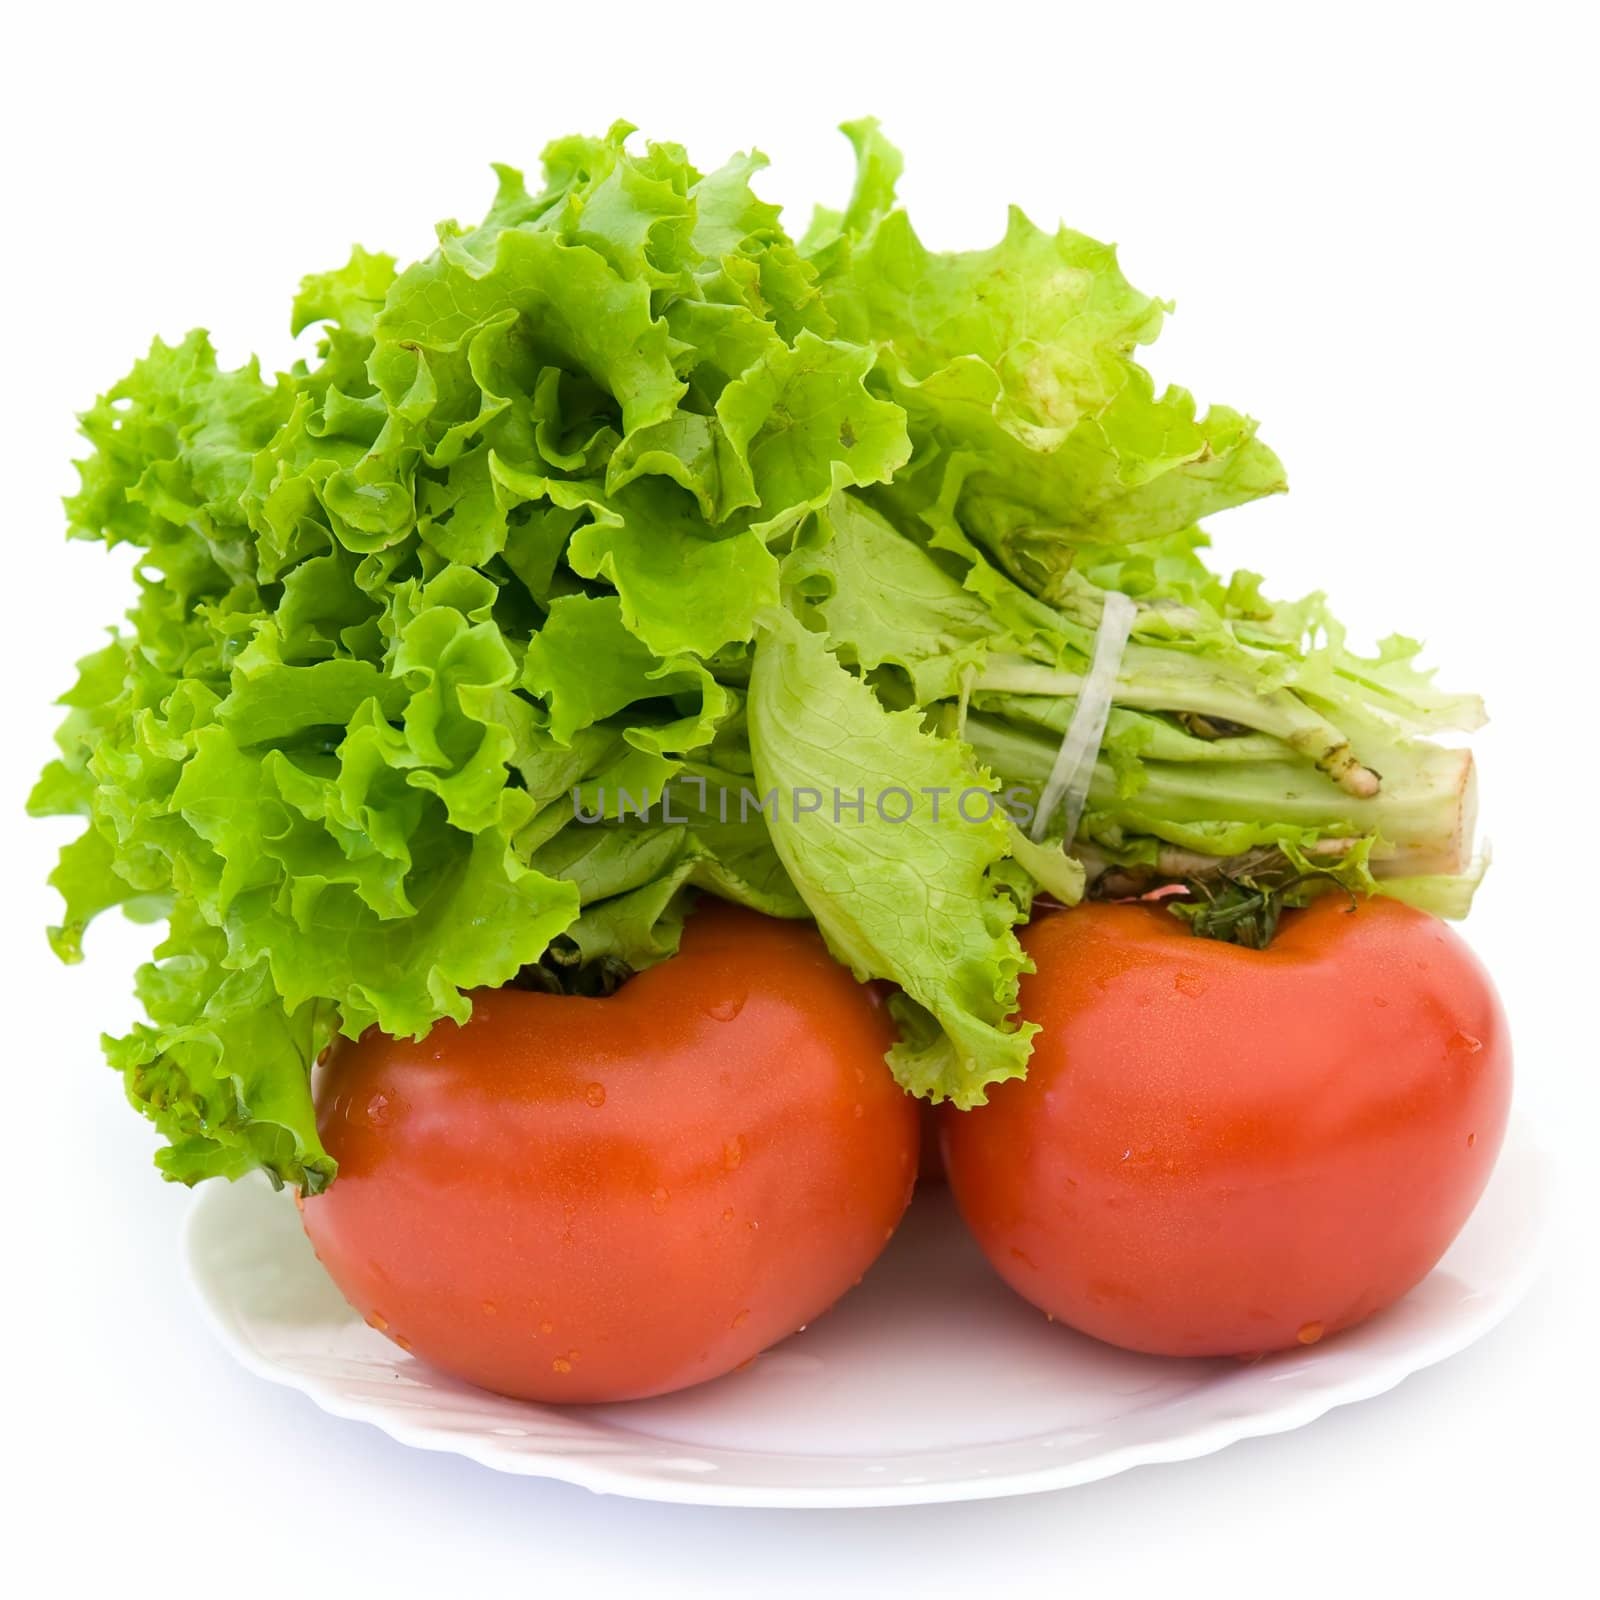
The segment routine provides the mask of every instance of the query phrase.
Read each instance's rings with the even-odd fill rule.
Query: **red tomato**
[[[1150,905],[1090,905],[1037,920],[1022,936],[1038,970],[1021,983],[1021,1012],[1040,1024],[1028,1077],[992,1089],[987,1107],[943,1116],[945,1169],[962,1212],[994,1266],[1019,1293],[1064,1323],[1130,1350],[1188,1356],[1254,1353],[1311,1342],[1365,1319],[1405,1293],[1430,1270],[1464,1223],[1486,1182],[1504,1133],[1511,1087],[1511,1052],[1502,1010],[1486,975],[1463,943],[1439,921],[1389,899],[1351,904],[1335,894],[1285,915],[1274,943],[1263,952],[1194,937],[1168,912]]]
[[[304,1224],[323,1263],[351,1303],[397,1342],[449,1372],[504,1394],[546,1401],[605,1401],[659,1394],[724,1374],[825,1311],[864,1274],[900,1221],[915,1182],[919,1119],[883,1062],[894,1034],[880,1001],[831,959],[815,929],[711,903],[688,919],[680,953],[601,1000],[504,989],[477,993],[468,1025],[441,1024],[420,1044],[371,1033],[336,1050],[317,1083],[319,1130],[340,1171],[328,1191],[303,1203]]]

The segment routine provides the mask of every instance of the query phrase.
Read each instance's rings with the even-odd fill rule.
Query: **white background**
[[[1588,1567],[1596,1412],[1596,1070],[1597,610],[1594,51],[1575,7],[1052,6],[1038,15],[996,0],[936,19],[933,7],[658,3],[650,5],[120,7],[103,15],[67,5],[8,24],[2,403],[4,407],[4,913],[11,1024],[2,1085],[9,1222],[3,1448],[22,1477],[0,1563],[138,1592],[430,1595],[506,1587],[551,1595],[948,1594],[1320,1594],[1354,1586],[1489,1594]],[[1519,1048],[1519,1096],[1564,1168],[1566,1208],[1552,1273],[1515,1320],[1467,1355],[1298,1433],[1053,1496],[975,1506],[845,1514],[707,1512],[607,1500],[410,1451],[234,1371],[210,1343],[176,1268],[176,1237],[189,1198],[148,1169],[152,1139],[98,1062],[97,1031],[124,1021],[137,932],[98,928],[85,969],[57,969],[44,946],[51,830],[17,816],[55,719],[46,704],[122,603],[119,563],[59,538],[74,411],[121,373],[150,337],[208,324],[226,356],[288,360],[287,305],[301,273],[340,264],[351,241],[415,256],[441,216],[475,217],[491,194],[490,159],[533,165],[545,138],[627,117],[712,164],[754,140],[774,158],[765,192],[798,208],[846,193],[850,158],[832,124],[870,109],[908,152],[904,197],[931,244],[989,243],[1009,201],[1120,243],[1131,279],[1180,303],[1152,360],[1158,375],[1252,411],[1290,467],[1292,496],[1221,518],[1220,558],[1265,569],[1278,593],[1325,586],[1360,633],[1419,632],[1448,681],[1482,690],[1496,719],[1478,744],[1495,865],[1467,932],[1500,981]]]

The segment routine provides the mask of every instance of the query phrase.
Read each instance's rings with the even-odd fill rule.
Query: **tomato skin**
[[[371,1033],[334,1051],[316,1087],[320,1132],[340,1171],[328,1191],[303,1201],[304,1224],[321,1260],[352,1304],[407,1349],[484,1388],[540,1401],[606,1401],[664,1393],[726,1373],[826,1310],[864,1274],[900,1221],[915,1181],[919,1126],[914,1103],[896,1086],[882,1058],[895,1036],[881,1002],[831,959],[815,930],[710,902],[688,919],[679,956],[639,974],[604,1000],[507,990],[478,992],[468,1025],[441,1024],[420,1044]]]
[[[1392,900],[1349,901],[1331,894],[1284,918],[1273,945],[1263,953],[1194,937],[1168,912],[1150,905],[1094,905],[1046,916],[1021,938],[1038,969],[1021,982],[1021,1013],[1040,1024],[1027,1080],[999,1084],[983,1109],[943,1114],[945,1168],[962,1213],[1000,1275],[1029,1300],[1069,1326],[1131,1350],[1185,1356],[1250,1354],[1312,1342],[1378,1312],[1423,1279],[1460,1229],[1485,1186],[1503,1136],[1511,1092],[1511,1051],[1504,1016],[1488,978],[1465,945],[1441,922]]]

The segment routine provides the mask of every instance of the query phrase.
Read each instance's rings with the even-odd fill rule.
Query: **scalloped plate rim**
[[[208,1204],[206,1189],[196,1192],[180,1237],[185,1271],[202,1315],[231,1357],[253,1375],[303,1394],[328,1415],[368,1424],[409,1447],[458,1455],[490,1469],[515,1475],[561,1481],[598,1493],[672,1504],[746,1508],[843,1509],[960,1502],[1048,1492],[1094,1482],[1137,1467],[1193,1460],[1241,1441],[1294,1431],[1338,1408],[1387,1393],[1409,1376],[1449,1359],[1484,1337],[1514,1311],[1543,1273],[1555,1182],[1547,1147],[1522,1113],[1514,1113],[1494,1176],[1467,1229],[1493,1208],[1497,1181],[1514,1160],[1532,1177],[1523,1252],[1515,1270],[1440,1327],[1414,1339],[1412,1346],[1286,1397],[1268,1409],[1203,1418],[1168,1437],[1131,1441],[1091,1455],[1027,1470],[909,1481],[769,1484],[667,1474],[647,1457],[612,1462],[560,1447],[511,1450],[486,1426],[478,1432],[422,1427],[383,1401],[342,1394],[311,1374],[284,1366],[263,1355],[236,1332],[216,1302],[196,1258],[198,1226]],[[678,1449],[721,1458],[829,1462],[842,1458],[679,1444]],[[673,1442],[604,1425],[618,1440],[661,1445]],[[901,1462],[947,1453],[930,1449],[882,1457]],[[571,1415],[558,1407],[528,1406],[530,1414]],[[511,1406],[522,1404],[484,1393],[485,1400]],[[1341,1343],[1331,1340],[1322,1350],[1336,1354]]]

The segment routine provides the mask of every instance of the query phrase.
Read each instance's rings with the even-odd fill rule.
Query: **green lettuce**
[[[780,610],[763,636],[751,682],[751,744],[757,784],[769,800],[772,843],[834,952],[861,979],[893,975],[908,998],[934,1017],[950,1046],[939,1077],[925,1081],[926,1063],[903,1061],[908,1087],[969,1105],[980,1102],[984,1085],[1024,1073],[1032,1027],[1011,1025],[1023,955],[1011,929],[1027,910],[993,872],[1011,853],[1011,828],[993,793],[996,781],[976,763],[967,744],[927,732],[916,710],[888,710],[869,686],[840,663],[823,637]]]
[[[551,144],[538,186],[506,167],[480,225],[441,224],[434,253],[409,267],[366,249],[302,281],[290,317],[315,347],[283,374],[221,367],[204,332],[152,349],[88,411],[68,534],[138,550],[133,601],[120,628],[82,663],[32,809],[85,820],[50,876],[65,904],[53,947],[77,961],[89,923],[111,908],[168,929],[136,984],[145,1019],[105,1047],[132,1100],[166,1136],[160,1168],[184,1183],[255,1170],[313,1192],[335,1177],[314,1125],[310,1069],[338,1033],[413,1036],[471,1013],[473,991],[510,982],[598,993],[672,953],[697,894],[813,922],[858,977],[889,982],[902,1034],[889,1062],[908,1090],[967,1106],[1026,1068],[1031,1030],[1013,1016],[1024,957],[1015,932],[1035,903],[1186,885],[1203,932],[1268,926],[1256,912],[1336,884],[1461,914],[1472,892],[1470,757],[1429,741],[1480,716],[1476,701],[1436,691],[1404,638],[1358,655],[1320,598],[1273,605],[1254,576],[1212,573],[1199,518],[1284,487],[1282,468],[1243,414],[1155,386],[1135,358],[1168,309],[1128,284],[1108,246],[1013,215],[1000,243],[976,252],[929,252],[894,199],[901,159],[872,122],[859,122],[855,193],[796,240],[753,189],[758,153],[702,173],[675,144],[630,145],[629,126]],[[1032,816],[1083,692],[1107,591],[1137,604],[1080,822]]]

